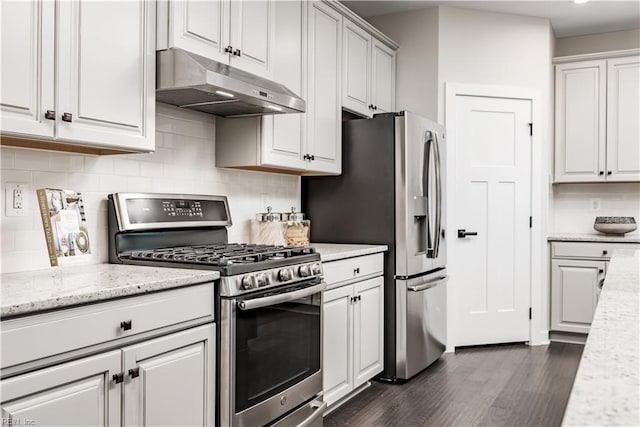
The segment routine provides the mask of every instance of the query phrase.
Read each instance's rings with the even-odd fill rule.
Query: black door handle
[[[458,228],[457,233],[458,238],[464,238],[467,236],[476,236],[479,234],[476,232],[468,232],[464,229],[459,229]]]

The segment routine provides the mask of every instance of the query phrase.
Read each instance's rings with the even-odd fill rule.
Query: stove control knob
[[[254,284],[251,276],[249,275],[242,277],[241,281],[241,285],[242,289],[247,290],[254,288]]]
[[[269,285],[269,279],[268,275],[264,273],[261,273],[256,276],[257,287],[261,287]]]
[[[284,282],[289,281],[292,279],[292,273],[290,269],[282,269],[278,271],[278,278],[279,280]]]
[[[311,275],[311,271],[309,265],[303,265],[299,267],[298,272],[299,276],[305,278],[303,277],[307,277]]]
[[[322,273],[322,272],[320,264],[312,264],[311,267],[311,271],[313,275],[318,275]]]

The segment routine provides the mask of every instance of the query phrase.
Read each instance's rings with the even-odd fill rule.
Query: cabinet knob
[[[128,373],[131,378],[135,378],[139,376],[140,370],[140,369],[141,368],[137,367],[133,369],[129,369]]]
[[[602,253],[603,255],[607,255],[608,253],[608,251],[607,250],[603,250]]]
[[[605,273],[604,272],[604,269],[600,269],[597,271],[601,274]]]
[[[121,329],[122,329],[125,331],[132,329],[132,321],[130,320],[126,320],[128,321],[122,321],[120,324]]]
[[[311,155],[310,158],[310,160],[314,161],[315,159],[315,155]]]
[[[48,120],[55,120],[55,110],[46,110],[44,117]]]
[[[124,379],[124,374],[122,373],[117,373],[112,376],[113,381],[117,384],[120,383],[122,383]]]
[[[233,53],[233,47],[231,45],[227,45],[229,46],[225,47],[224,52],[227,53]]]
[[[359,266],[358,268],[355,268],[354,270],[354,274],[359,274],[360,272]]]
[[[612,171],[607,171],[607,175],[612,175]]]
[[[604,171],[599,171],[599,175],[602,175],[600,176],[604,175]]]
[[[374,105],[373,108],[374,111],[377,111],[378,109],[378,107]]]
[[[68,122],[72,122],[72,114],[70,113],[65,112],[62,116],[62,121]]]
[[[237,49],[233,51],[233,55],[236,56],[240,57],[241,55],[241,50],[239,49]]]

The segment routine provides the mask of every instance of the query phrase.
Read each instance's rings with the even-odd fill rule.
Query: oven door
[[[264,425],[278,418],[317,396],[322,390],[321,356],[322,318],[322,291],[327,285],[319,279],[273,291],[258,293],[254,295],[222,300],[221,351],[221,425],[244,426]]]

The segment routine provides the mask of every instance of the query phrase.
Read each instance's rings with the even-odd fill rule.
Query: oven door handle
[[[259,298],[244,300],[238,302],[237,305],[241,310],[249,310],[278,304],[303,298],[317,293],[323,291],[327,286],[325,282],[320,283],[320,284],[290,292]]]

